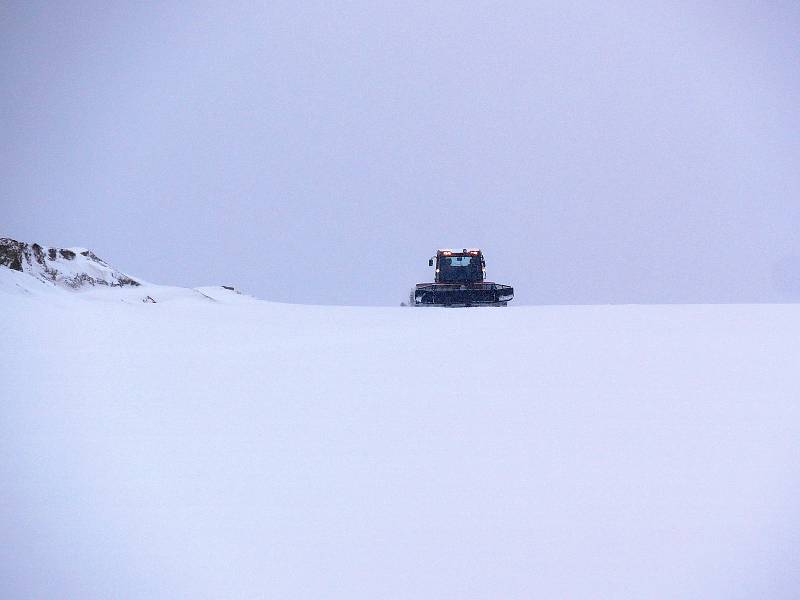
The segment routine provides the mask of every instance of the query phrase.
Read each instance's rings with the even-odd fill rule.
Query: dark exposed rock
[[[119,286],[129,285],[135,287],[142,285],[137,281],[125,275],[121,275],[117,278],[118,284],[115,284]]]
[[[24,259],[24,254],[28,244],[7,238],[0,238],[0,265],[18,271],[23,271],[22,262]]]
[[[64,280],[65,284],[73,289],[77,289],[87,284],[92,285],[109,285],[108,283],[102,280],[97,280],[85,273],[79,273],[71,277]]]
[[[55,248],[52,248],[48,249],[48,256],[51,261],[56,260],[57,256],[57,251]]]
[[[105,266],[110,266],[105,261],[101,259],[90,250],[85,250],[80,254],[87,257]]]
[[[59,254],[64,258],[68,260],[72,260],[74,259],[76,255],[73,251],[65,249],[59,249]]]
[[[45,255],[43,247],[36,243],[35,243],[30,247],[32,248],[34,257],[37,263],[44,265],[45,263]]]

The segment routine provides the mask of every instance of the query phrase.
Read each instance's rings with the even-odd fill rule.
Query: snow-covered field
[[[225,598],[487,598],[798,598],[800,583],[800,305],[510,307],[505,309],[344,308],[274,304],[218,288],[187,289],[154,287],[67,292],[34,280],[27,275],[0,268],[2,411],[0,415],[0,599]]]

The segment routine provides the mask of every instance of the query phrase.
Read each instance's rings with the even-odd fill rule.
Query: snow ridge
[[[116,287],[131,286],[140,286],[141,282],[115,269],[88,249],[82,248],[64,248],[44,247],[37,243],[30,244],[7,238],[0,238],[0,266],[26,273],[43,282],[50,283],[60,287],[76,290],[96,286]]]

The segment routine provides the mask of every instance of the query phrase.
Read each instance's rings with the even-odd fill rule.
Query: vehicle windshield
[[[477,282],[482,280],[482,275],[481,262],[479,256],[441,256],[438,261],[439,277],[439,282]]]

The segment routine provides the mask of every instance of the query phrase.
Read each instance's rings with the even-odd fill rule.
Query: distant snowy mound
[[[85,248],[54,248],[44,247],[36,243],[30,244],[7,238],[0,238],[0,265],[18,271],[26,273],[41,281],[51,283],[64,288],[79,289],[95,286],[119,287],[128,286],[140,286],[141,282],[117,270]]]
[[[60,303],[76,299],[91,301],[153,304],[167,302],[238,304],[256,302],[255,298],[245,294],[232,286],[211,286],[188,288],[154,284],[122,273],[85,248],[47,248],[36,243],[30,244],[7,238],[0,238],[0,293],[43,298]],[[69,292],[80,291],[77,295]]]

